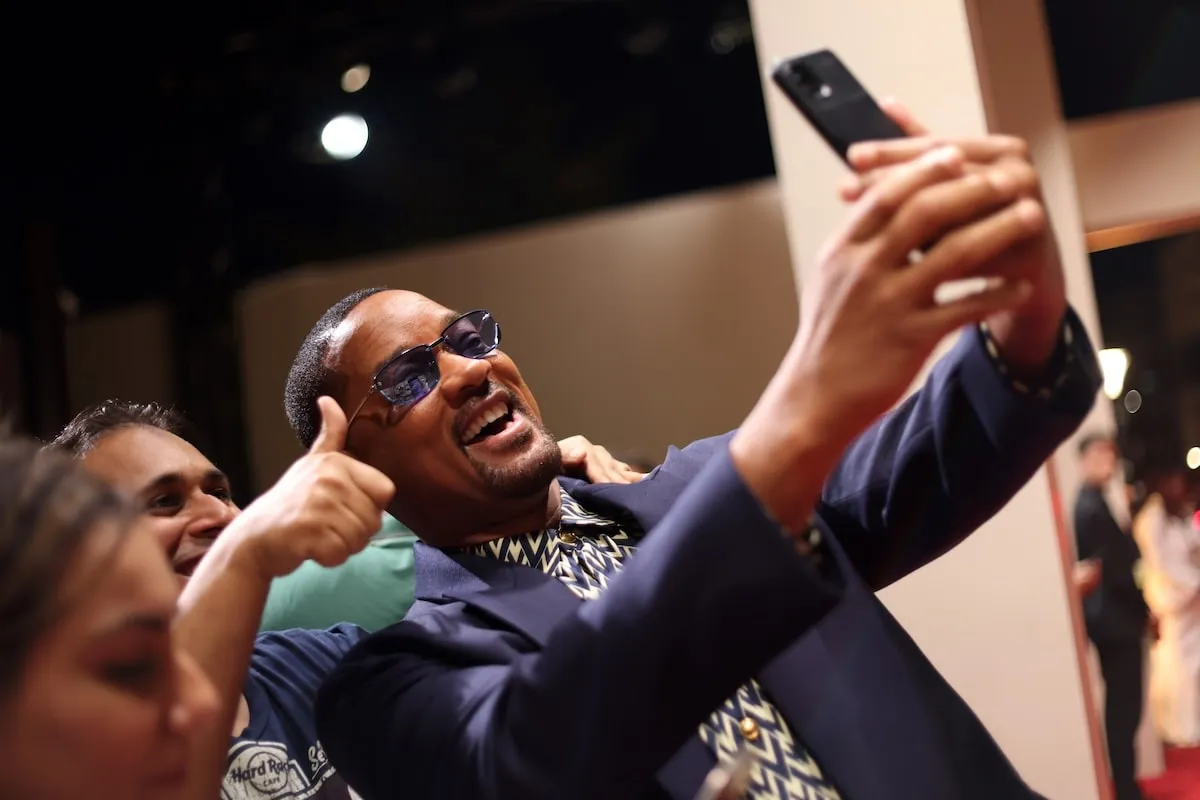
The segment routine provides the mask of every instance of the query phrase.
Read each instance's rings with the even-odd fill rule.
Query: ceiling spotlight
[[[1108,348],[1099,351],[1098,357],[1103,377],[1103,390],[1108,398],[1115,400],[1121,396],[1125,379],[1130,363],[1129,351],[1119,348]]]
[[[321,132],[320,139],[323,148],[329,156],[337,160],[348,160],[357,157],[364,149],[368,140],[368,125],[362,117],[354,114],[342,114],[327,122]]]
[[[370,78],[371,71],[369,66],[365,64],[358,64],[348,69],[342,74],[341,81],[341,88],[348,93],[354,93],[362,89],[366,85]]]

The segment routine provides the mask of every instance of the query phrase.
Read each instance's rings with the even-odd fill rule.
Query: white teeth
[[[507,402],[498,398],[496,405],[479,414],[463,432],[463,442],[471,442],[486,426],[503,417],[508,413]]]

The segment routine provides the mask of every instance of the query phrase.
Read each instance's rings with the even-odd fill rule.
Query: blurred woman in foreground
[[[192,774],[193,744],[216,724],[217,697],[210,683],[172,641],[171,626],[179,586],[154,537],[110,488],[86,473],[69,455],[41,450],[31,441],[0,442],[0,747],[6,766],[0,773],[0,798],[17,800],[136,799],[175,800],[216,796],[220,777]]]

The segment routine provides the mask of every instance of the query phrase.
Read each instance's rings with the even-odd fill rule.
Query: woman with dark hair
[[[0,797],[24,800],[72,800],[90,798],[177,800],[216,796],[220,774],[199,774],[192,767],[199,740],[212,736],[218,718],[215,688],[173,641],[171,629],[179,586],[154,538],[120,497],[65,454],[42,450],[31,441],[0,442],[0,750],[6,754],[0,776]]]

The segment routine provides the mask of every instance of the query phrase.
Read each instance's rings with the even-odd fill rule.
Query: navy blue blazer
[[[698,737],[699,724],[752,675],[759,681],[847,800],[980,800],[1034,797],[976,717],[874,595],[874,591],[942,555],[1000,509],[1081,422],[1093,403],[1101,378],[1089,340],[1072,312],[1074,344],[1068,379],[1048,401],[1019,394],[995,371],[978,333],[968,333],[934,369],[924,388],[858,438],[829,479],[816,514],[830,556],[821,572],[800,556],[744,485],[728,457],[729,434],[670,451],[663,465],[638,485],[592,485],[563,479],[563,485],[585,507],[648,530],[637,552],[600,598],[583,604],[560,582],[535,569],[418,546],[416,603],[404,620],[357,644],[325,684],[317,705],[319,731],[327,753],[355,790],[369,800],[692,799],[714,761]]]

